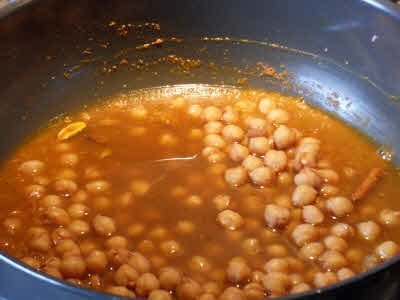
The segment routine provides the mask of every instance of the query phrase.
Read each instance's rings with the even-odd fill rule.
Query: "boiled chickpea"
[[[349,239],[353,237],[355,233],[353,228],[348,224],[344,223],[335,223],[331,228],[331,232],[332,234],[342,238],[345,239]]]
[[[60,241],[59,241],[56,246],[55,250],[59,255],[64,257],[71,256],[80,256],[81,254],[80,248],[79,247],[73,240],[69,239],[65,239]]]
[[[111,188],[111,184],[108,182],[104,180],[95,180],[97,181],[88,182],[90,183],[86,184],[86,189],[87,189],[89,193],[95,194],[99,194],[103,193],[107,191]]]
[[[190,105],[187,111],[190,116],[194,118],[200,118],[201,115],[203,110],[201,106],[197,104]]]
[[[136,298],[136,294],[130,290],[125,287],[121,286],[113,286],[106,289],[106,292],[116,295],[126,297]]]
[[[225,147],[226,146],[226,142],[225,141],[220,135],[214,134],[209,134],[205,136],[204,141],[205,146],[209,147],[213,147],[219,149],[221,149]]]
[[[254,184],[262,186],[272,185],[274,183],[275,179],[275,175],[270,167],[259,167],[250,172],[249,175],[250,178]]]
[[[296,140],[296,135],[294,131],[290,128],[284,125],[280,125],[275,131],[273,135],[274,139],[274,142],[278,150],[279,149],[287,149],[291,147],[295,144]]]
[[[132,252],[130,256],[128,262],[128,264],[134,268],[137,271],[142,274],[143,273],[149,272],[150,268],[150,263],[148,259],[138,252]]]
[[[330,184],[337,184],[339,181],[339,177],[338,173],[333,170],[329,169],[319,169],[321,170],[317,170],[317,172],[319,176],[322,180],[323,181]]]
[[[286,247],[284,245],[278,244],[271,244],[266,247],[265,252],[268,255],[272,257],[284,257],[288,255],[288,251]]]
[[[82,190],[78,190],[73,196],[71,199],[71,201],[78,203],[83,203],[87,201],[88,197],[88,195],[86,191]]]
[[[339,281],[345,280],[355,275],[355,274],[351,269],[347,268],[342,268],[337,271],[337,277]]]
[[[270,124],[265,120],[260,118],[256,118],[250,117],[246,119],[246,123],[248,126],[248,131],[247,135],[250,137],[268,136],[272,130]]]
[[[300,248],[299,253],[300,257],[307,260],[315,260],[324,252],[325,248],[323,244],[319,242],[312,242],[306,244],[302,247]]]
[[[86,270],[86,264],[84,260],[81,257],[77,256],[67,256],[62,259],[60,267],[60,271],[65,277],[70,278],[80,278],[85,274]]]
[[[171,147],[175,147],[178,143],[178,139],[174,134],[170,133],[164,133],[160,136],[159,140],[159,144],[162,146]]]
[[[127,264],[122,264],[114,274],[113,278],[115,283],[120,286],[124,286],[131,287],[131,288],[135,287],[137,281],[139,277],[139,275],[137,271],[129,265]]]
[[[122,236],[115,236],[110,238],[105,242],[105,244],[106,248],[110,249],[112,248],[116,249],[121,248],[128,248],[129,241],[124,237]]]
[[[376,255],[380,257],[383,260],[387,260],[395,256],[400,253],[400,249],[399,245],[392,241],[385,241],[376,247],[375,250]]]
[[[128,132],[129,134],[130,135],[136,137],[144,136],[147,132],[147,128],[142,126],[137,126],[130,128]]]
[[[292,200],[294,205],[298,207],[302,207],[314,203],[315,200],[317,195],[317,191],[312,187],[308,185],[300,185],[298,186],[297,186],[292,195]]]
[[[283,207],[273,204],[269,204],[265,206],[264,216],[265,220],[268,226],[273,229],[279,229],[284,227],[289,223],[290,217],[290,212],[288,208]]]
[[[296,227],[295,228],[292,233],[291,236],[295,242],[298,246],[302,246],[306,244],[314,241],[318,239],[319,235],[318,229],[312,225],[310,224],[301,224]]]
[[[202,293],[202,289],[200,285],[195,281],[191,279],[185,277],[176,289],[176,294],[178,297],[178,299],[189,300],[195,300]]]
[[[50,179],[48,177],[44,176],[35,176],[33,179],[33,183],[36,184],[40,185],[45,186],[49,185],[50,181]]]
[[[249,141],[249,148],[250,152],[256,154],[260,155],[264,155],[270,148],[270,145],[268,139],[264,137],[251,137]]]
[[[225,171],[225,178],[226,182],[234,186],[238,186],[243,184],[246,183],[247,179],[247,174],[246,170],[242,167],[236,167],[234,168],[230,168]]]
[[[31,161],[27,161],[21,164],[18,170],[24,175],[29,176],[33,176],[42,174],[45,169],[45,163],[39,160],[29,160]]]
[[[335,250],[327,250],[319,257],[319,261],[321,262],[323,268],[327,270],[337,270],[346,266],[347,265],[347,261],[343,254]]]
[[[50,221],[55,224],[61,226],[65,226],[69,224],[70,222],[70,217],[68,213],[63,209],[58,207],[50,207],[46,212],[45,214]]]
[[[232,160],[236,162],[240,162],[244,160],[249,154],[249,152],[248,148],[242,145],[238,144],[232,144],[229,151],[229,156]]]
[[[82,218],[88,215],[89,208],[85,205],[80,203],[74,203],[68,207],[67,211],[71,218]]]
[[[249,278],[251,274],[251,270],[244,259],[232,259],[228,264],[226,272],[228,280],[236,284],[242,283],[247,281]]]
[[[246,254],[251,255],[256,255],[260,253],[262,251],[261,246],[261,245],[258,239],[252,238],[248,238],[242,242],[242,247]]]
[[[89,180],[93,180],[101,178],[103,175],[103,174],[98,168],[94,166],[89,166],[91,167],[87,167],[84,171],[84,177]]]
[[[380,263],[380,261],[378,257],[374,254],[370,254],[372,255],[366,255],[362,261],[361,270],[364,271],[368,270],[374,267]]]
[[[177,286],[181,283],[182,277],[181,272],[178,270],[172,267],[163,267],[159,272],[159,279],[161,288],[171,291],[175,290]]]
[[[140,276],[136,282],[136,294],[140,297],[146,297],[154,290],[155,290],[159,289],[160,285],[159,281],[155,275],[151,273],[145,273],[141,275]]]
[[[184,251],[182,247],[177,241],[173,240],[166,240],[168,241],[164,241],[160,244],[160,248],[162,252],[165,256],[173,257],[174,256],[178,256],[182,255]]]
[[[210,271],[212,266],[210,263],[205,257],[201,256],[193,256],[189,262],[189,268],[194,271],[201,272],[208,272]]]
[[[34,269],[39,269],[40,265],[40,262],[34,258],[27,256],[26,256],[22,258],[21,261],[22,262]]]
[[[29,246],[31,249],[43,252],[48,252],[51,247],[51,242],[50,237],[47,231],[45,230],[39,230],[31,234],[31,239],[29,242]]]
[[[268,274],[263,278],[263,284],[265,289],[269,292],[275,295],[284,295],[290,287],[291,284],[290,279],[287,274],[282,273],[278,272],[272,272]]]
[[[107,256],[109,261],[112,265],[117,267],[125,263],[127,263],[130,257],[130,253],[127,249],[121,248],[116,248],[118,249],[113,248],[107,251]]]
[[[318,288],[320,288],[334,283],[337,282],[337,277],[335,273],[333,272],[329,272],[329,271],[325,273],[319,272],[316,273],[313,281],[314,285]]]
[[[381,232],[381,230],[378,224],[377,224],[373,221],[369,221],[365,222],[362,222],[357,225],[358,232],[360,237],[364,239],[369,241],[373,241],[377,239]]]
[[[239,120],[239,115],[237,111],[236,111],[231,107],[226,107],[222,117],[222,120],[226,122],[227,123],[233,124],[238,122]]]
[[[63,201],[60,196],[54,195],[46,195],[46,196],[41,199],[40,199],[39,203],[41,207],[45,208],[49,208],[54,206],[57,207],[61,207],[63,203]]]
[[[296,257],[288,256],[290,257],[286,257],[285,259],[289,265],[289,269],[293,272],[300,272],[304,271],[305,267],[305,265],[303,261],[298,258],[294,258]],[[296,274],[292,274],[293,276]]]
[[[86,264],[89,271],[92,272],[100,274],[104,272],[107,266],[108,262],[108,260],[106,255],[103,251],[97,250],[93,250],[88,256],[86,259]]]
[[[63,179],[76,180],[78,177],[78,175],[73,169],[69,168],[65,168],[58,172],[55,178],[58,179]]]
[[[40,269],[48,275],[54,277],[54,278],[63,279],[63,277],[61,273],[58,269],[50,267],[43,267],[45,268]]]
[[[135,196],[144,196],[149,191],[151,186],[149,182],[145,180],[135,180],[131,182],[130,186],[131,190]]]
[[[276,104],[271,99],[265,98],[260,101],[258,107],[259,111],[264,114],[267,114],[272,110],[276,108]]]
[[[7,217],[2,223],[3,227],[9,234],[13,235],[18,232],[22,230],[23,226],[22,220],[20,218],[16,217]]]
[[[79,159],[77,155],[73,153],[64,153],[66,154],[62,154],[60,158],[60,161],[62,165],[73,167],[74,166],[79,162]]]
[[[310,290],[311,290],[311,286],[309,284],[305,283],[300,283],[293,286],[294,287],[290,290],[290,294],[294,294],[306,292]]]
[[[192,128],[194,129],[191,129],[189,133],[188,138],[194,140],[201,140],[199,139],[203,138],[203,132],[202,130],[197,128]]]
[[[338,217],[343,217],[351,213],[352,212],[354,207],[352,201],[344,197],[332,197],[334,198],[329,198],[326,202],[326,209],[335,216]]]
[[[254,282],[246,285],[243,289],[243,291],[247,300],[259,300],[265,298],[264,289],[264,287],[259,283],[254,283]]]
[[[185,199],[185,204],[190,207],[198,207],[202,205],[203,204],[203,200],[200,196],[196,195],[191,195],[186,198]]]
[[[391,209],[383,209],[379,214],[379,221],[381,224],[391,228],[400,226],[400,211],[395,211]]]
[[[40,199],[44,196],[46,192],[46,188],[40,185],[33,184],[35,185],[30,185],[28,186],[24,189],[25,195],[28,200],[36,200]]]
[[[104,236],[109,236],[116,232],[116,226],[115,222],[111,217],[105,216],[99,214],[94,217],[93,222],[93,226],[97,234]]]
[[[219,300],[245,300],[246,298],[246,296],[242,290],[236,287],[227,287],[221,295],[220,294]]]
[[[80,220],[73,220],[68,226],[69,231],[73,234],[76,235],[85,235],[89,233],[90,231],[90,226],[86,221]]]
[[[220,225],[226,229],[231,230],[236,230],[240,228],[244,223],[244,221],[240,214],[237,213],[231,210],[226,209],[220,212],[217,217],[217,221]]]
[[[154,251],[155,250],[155,246],[153,242],[150,240],[142,240],[142,241],[138,243],[136,247],[137,249],[138,250],[144,253],[149,253]]]
[[[203,110],[202,115],[203,119],[207,121],[215,121],[219,120],[222,116],[222,112],[220,108],[213,106],[208,106]]]
[[[320,191],[320,195],[325,198],[329,198],[337,196],[339,193],[339,188],[336,187],[332,185],[328,184],[323,184],[321,187]]]
[[[302,211],[302,215],[303,219],[306,223],[315,224],[319,224],[323,223],[324,219],[324,215],[321,211],[320,209],[315,206],[311,205],[307,205],[303,207]]]
[[[269,111],[268,116],[269,120],[270,120],[275,123],[280,124],[285,124],[289,121],[290,117],[288,113],[285,111],[281,109],[273,109]]]
[[[313,169],[309,168],[303,168],[294,178],[295,184],[298,185],[308,185],[317,188],[320,186],[321,180],[319,176]]]
[[[187,235],[193,233],[196,227],[191,221],[185,220],[181,220],[183,221],[178,221],[177,225],[176,226],[176,232],[183,235]]]
[[[265,156],[264,161],[266,165],[276,172],[279,172],[283,170],[287,167],[288,160],[287,159],[286,153],[284,151],[270,150],[265,154]]]
[[[331,250],[335,250],[343,253],[347,250],[348,246],[347,242],[343,239],[337,236],[333,235],[330,235],[326,237],[325,236],[324,241],[323,241],[327,249]]]
[[[158,289],[157,290],[153,290],[149,295],[148,299],[151,300],[173,300],[173,298],[171,294],[166,291]]]
[[[230,124],[232,125],[230,125],[225,126],[222,130],[222,135],[224,138],[226,142],[231,143],[235,142],[239,142],[243,139],[244,135],[244,131],[238,126]]]
[[[280,258],[272,258],[274,259],[270,259],[264,266],[264,270],[268,273],[274,272],[278,272],[287,274],[289,271],[289,266],[288,262],[284,259]]]
[[[353,264],[355,264],[360,265],[362,262],[365,255],[364,251],[362,249],[356,248],[351,248],[346,252],[345,256],[347,260]]]
[[[242,162],[242,167],[248,171],[250,172],[257,168],[262,167],[263,165],[263,160],[260,158],[253,155],[248,155]]]

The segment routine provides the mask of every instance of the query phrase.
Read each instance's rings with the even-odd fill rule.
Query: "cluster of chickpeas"
[[[195,170],[187,175],[185,184],[172,186],[168,195],[174,199],[183,199],[181,209],[195,212],[209,202],[213,207],[204,217],[211,218],[216,227],[244,255],[227,257],[221,244],[208,244],[205,251],[186,259],[187,269],[177,263],[185,252],[185,237],[193,237],[202,234],[202,228],[188,216],[175,222],[172,229],[160,224],[145,224],[139,221],[121,225],[117,216],[108,213],[116,203],[122,207],[128,207],[136,198],[145,199],[153,187],[149,181],[142,179],[132,180],[124,193],[117,197],[112,197],[113,181],[105,179],[103,170],[95,166],[80,168],[81,158],[69,142],[59,142],[54,146],[59,158],[60,169],[54,172],[44,160],[27,160],[19,165],[18,171],[25,185],[22,194],[23,199],[40,221],[26,229],[22,211],[16,210],[2,220],[3,229],[10,235],[24,239],[28,255],[21,256],[22,261],[33,268],[74,284],[87,286],[121,296],[148,298],[152,300],[231,300],[253,300],[298,293],[325,286],[350,277],[398,254],[400,247],[392,240],[383,240],[383,230],[400,227],[400,212],[390,209],[382,209],[377,215],[369,206],[362,206],[371,219],[356,219],[350,223],[347,218],[353,215],[358,203],[341,192],[339,175],[328,160],[323,159],[321,141],[289,126],[291,115],[272,99],[264,98],[256,102],[238,100],[230,105],[191,104],[179,96],[169,105],[187,116],[196,125],[188,131],[187,140],[202,141],[202,148],[194,158],[204,160],[205,169],[209,170],[216,188],[209,199],[190,191],[191,187],[201,187],[207,175]],[[130,117],[139,123],[132,126],[126,134],[131,138],[142,137],[149,133],[144,122],[151,113],[143,104],[129,110]],[[158,135],[158,146],[172,149],[181,143],[178,136],[171,130]],[[162,211],[148,210],[141,213],[154,223],[162,219]],[[374,251],[368,252],[355,244],[354,239],[374,245]],[[233,199],[232,194],[242,195],[255,190],[265,192],[264,196],[249,194],[239,201]],[[283,186],[290,193],[271,197],[265,196]],[[223,261],[224,268],[214,268],[211,257],[219,257],[219,262]],[[133,247],[131,240],[139,236],[147,237]],[[112,126],[118,123],[102,119],[102,125]],[[355,171],[346,168],[345,173],[350,177]],[[152,252],[156,246],[160,249],[157,255]],[[84,120],[90,121],[88,113]],[[171,122],[164,117],[165,124]]]

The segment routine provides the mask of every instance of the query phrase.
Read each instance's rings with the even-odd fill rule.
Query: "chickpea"
[[[251,274],[251,270],[247,264],[243,259],[237,259],[233,258],[228,264],[226,272],[227,274],[227,279],[232,282],[236,284],[242,283],[247,281],[249,278]]]
[[[65,153],[60,156],[60,161],[62,165],[67,166],[73,167],[74,166],[79,162],[79,159],[77,155],[73,153]]]
[[[227,123],[233,124],[238,122],[239,120],[239,115],[237,111],[236,111],[231,107],[227,107],[226,106],[225,111],[221,119]]]
[[[110,198],[104,196],[100,196],[95,198],[92,200],[92,205],[94,206],[95,210],[99,211],[103,211],[110,208],[112,204]]]
[[[263,166],[263,162],[262,159],[253,155],[248,155],[242,162],[242,167],[246,170],[250,172],[257,168],[261,167]]]
[[[154,243],[150,240],[143,240],[137,244],[137,246],[136,248],[140,251],[145,253],[149,253],[155,250],[155,248]]]
[[[260,118],[256,118],[250,117],[246,119],[246,123],[248,126],[248,131],[247,135],[250,137],[268,136],[271,132],[272,131],[271,126],[266,120]]]
[[[208,281],[202,285],[203,290],[205,294],[210,294],[216,296],[218,296],[221,292],[222,287],[221,284],[215,281]]]
[[[339,181],[339,177],[338,173],[333,170],[329,169],[319,169],[321,170],[317,170],[317,172],[322,181],[331,184],[337,184]]]
[[[212,121],[216,121],[222,118],[222,112],[220,108],[213,106],[208,106],[203,110],[202,115],[203,119],[209,122]]]
[[[51,242],[50,237],[47,231],[40,229],[42,230],[37,230],[31,234],[31,238],[29,242],[29,247],[34,250],[42,252],[48,252],[51,247]]]
[[[59,270],[55,268],[49,267],[46,267],[42,268],[42,271],[46,273],[46,274],[55,278],[62,279],[63,279],[63,277]]]
[[[336,187],[332,185],[328,184],[323,184],[321,187],[320,191],[320,195],[324,198],[329,198],[337,196],[339,193],[339,188]]]
[[[299,186],[300,185],[308,185],[317,188],[320,186],[321,180],[317,172],[310,168],[305,167],[307,168],[302,169],[294,178],[295,184]]]
[[[291,235],[292,238],[298,246],[303,246],[318,239],[319,235],[318,229],[317,228],[310,224],[300,224],[294,229]]]
[[[168,240],[166,241],[165,241],[160,244],[160,248],[162,252],[165,256],[173,257],[174,256],[180,256],[182,255],[184,251],[179,243],[174,240]]]
[[[313,168],[316,167],[318,159],[320,149],[320,145],[317,143],[303,143],[299,142],[301,143],[296,150],[294,166],[296,170],[299,170],[304,167],[309,167]]]
[[[337,270],[346,266],[347,265],[347,261],[343,254],[335,250],[327,250],[319,257],[319,261],[321,262],[323,268],[327,270]]]
[[[332,250],[336,250],[336,251],[344,253],[347,250],[348,246],[347,242],[343,239],[337,236],[333,235],[330,235],[324,238],[324,243],[327,249]]]
[[[61,207],[63,203],[63,201],[60,196],[54,195],[46,195],[46,196],[41,199],[40,198],[39,205],[44,208],[49,208],[54,206],[57,207]]]
[[[264,288],[261,284],[252,282],[254,283],[250,283],[245,286],[244,285],[243,291],[247,300],[254,300],[265,299]]]
[[[380,261],[378,257],[374,254],[370,254],[372,255],[366,255],[363,260],[362,262],[361,269],[363,271],[365,271],[374,267],[380,263]]]
[[[222,136],[224,137],[225,141],[229,143],[240,142],[244,137],[244,131],[238,126],[230,124],[230,125],[225,126],[222,130]]]
[[[84,260],[81,257],[77,256],[67,256],[62,259],[60,267],[60,271],[65,277],[70,278],[80,278],[85,274],[86,270],[86,264]]]
[[[264,155],[270,148],[270,145],[268,139],[264,137],[253,137],[249,139],[249,148],[250,152],[256,154],[260,155]]]
[[[30,160],[21,164],[18,170],[24,175],[27,176],[33,176],[42,174],[45,169],[45,163],[39,160]]]
[[[127,264],[122,264],[114,274],[113,278],[115,283],[120,286],[126,286],[131,288],[135,287],[137,281],[139,277],[139,275],[137,271],[129,265]]]
[[[201,287],[197,282],[193,280],[188,278],[184,278],[181,283],[182,284],[179,284],[176,290],[176,294],[178,299],[191,300],[195,300],[202,293],[202,289]]]
[[[110,249],[115,248],[113,249],[123,248],[127,249],[128,247],[128,241],[125,237],[121,236],[115,236],[110,238],[105,242],[105,244],[106,248]]]
[[[247,299],[244,297],[246,297],[243,291],[236,287],[227,287],[221,295],[220,294],[219,300],[243,300]]]
[[[293,180],[293,176],[288,172],[280,172],[278,175],[277,180],[278,184],[283,186],[287,186],[291,184]]]
[[[252,238],[248,238],[242,242],[242,247],[248,255],[256,255],[260,253],[262,251],[261,246],[261,245],[258,239]]]
[[[72,256],[80,256],[81,254],[80,248],[79,247],[73,240],[69,239],[65,239],[58,242],[55,249],[56,253],[60,255],[58,256],[65,256],[63,257]]]
[[[238,186],[243,184],[246,183],[247,179],[247,174],[246,170],[242,167],[236,167],[234,168],[230,168],[225,171],[225,178],[226,182],[234,186]]]
[[[300,283],[293,286],[294,287],[290,290],[290,294],[294,294],[306,292],[310,290],[311,290],[311,288],[309,284],[305,283]]]
[[[78,190],[73,196],[71,199],[72,202],[79,203],[83,203],[87,201],[88,197],[88,195],[86,191],[82,190]]]
[[[287,149],[291,147],[295,144],[296,140],[296,135],[294,131],[290,128],[284,125],[280,125],[275,131],[273,135],[274,139],[275,146],[279,149]]]
[[[75,235],[85,235],[89,233],[90,231],[90,226],[86,221],[80,220],[74,220],[69,224],[68,228],[71,233]]]
[[[351,269],[347,268],[342,268],[337,271],[337,277],[339,281],[345,280],[355,275],[355,274]]]
[[[107,256],[110,263],[112,265],[117,267],[123,264],[127,263],[130,257],[130,253],[127,249],[121,248],[116,248],[118,249],[113,248],[107,251]]]
[[[288,161],[287,158],[285,151],[269,150],[265,155],[264,161],[266,166],[270,167],[273,171],[278,172],[283,171],[287,166]]]
[[[335,223],[331,228],[331,232],[332,234],[342,238],[345,239],[349,239],[353,237],[355,233],[353,228],[348,224],[344,223]]]
[[[400,211],[396,211],[389,209],[383,209],[379,214],[379,221],[381,224],[386,226],[392,228],[400,226]]]
[[[329,272],[329,271],[325,273],[319,272],[316,273],[313,281],[314,285],[318,288],[320,288],[334,283],[337,282],[337,277],[335,273],[333,272]]]
[[[269,111],[268,115],[268,119],[275,123],[280,124],[285,124],[289,121],[290,117],[288,113],[286,111],[276,108],[278,109],[273,109]]]
[[[148,259],[138,252],[132,252],[130,256],[128,262],[128,264],[141,274],[144,273],[149,272],[150,268],[150,263],[148,260]]]
[[[4,228],[9,234],[13,235],[18,232],[22,230],[23,226],[23,224],[20,218],[16,217],[7,217],[3,222],[2,224]]]
[[[65,179],[74,180],[78,178],[78,175],[73,169],[69,168],[65,168],[56,174],[56,179]]]
[[[323,223],[324,219],[324,215],[321,211],[320,209],[313,205],[307,205],[303,207],[302,211],[302,215],[303,219],[306,223],[315,224],[319,224]]]
[[[275,179],[275,175],[272,170],[268,167],[259,167],[250,172],[249,175],[250,178],[254,184],[262,186],[272,185],[274,183]]]
[[[91,272],[100,274],[104,272],[107,266],[108,262],[108,260],[106,254],[102,251],[98,250],[94,250],[87,256],[86,261],[87,269]]]
[[[189,195],[185,200],[185,204],[190,207],[198,207],[202,205],[203,204],[203,200],[200,196],[196,195]]]
[[[51,180],[47,177],[43,176],[35,176],[33,179],[33,183],[36,184],[40,185],[45,186],[49,185],[50,181]]]
[[[189,106],[188,111],[187,111],[190,116],[197,119],[198,117],[199,119],[202,114],[203,110],[201,106],[197,104],[192,104],[194,105]]]
[[[231,201],[231,197],[228,195],[220,194],[222,195],[217,195],[217,196],[213,198],[213,202],[216,208],[220,211],[224,210],[230,207]]]
[[[289,265],[289,269],[293,272],[303,272],[305,268],[305,264],[304,263],[300,258],[289,256],[290,257],[286,257],[285,259]],[[292,274],[294,276],[295,274],[296,273]]]
[[[171,291],[175,290],[177,286],[181,283],[182,279],[182,276],[180,271],[172,267],[165,267],[160,270],[159,275],[159,279],[161,288]]]
[[[232,160],[236,162],[240,162],[244,160],[249,154],[249,152],[248,148],[242,145],[238,144],[232,144],[229,151],[229,156]]]
[[[221,149],[225,147],[226,146],[226,142],[225,141],[220,135],[214,134],[209,134],[205,136],[204,141],[205,146],[209,147],[213,147],[219,149]]]
[[[201,256],[193,256],[189,262],[189,266],[191,270],[199,272],[208,272],[210,271],[212,266],[208,260],[205,257]]]
[[[286,274],[289,273],[289,266],[288,262],[284,259],[280,258],[271,258],[264,266],[264,270],[268,273],[274,272],[278,272]]]
[[[265,206],[264,216],[265,220],[268,226],[273,229],[279,229],[284,227],[289,223],[290,217],[290,210],[287,208],[283,207],[273,204],[269,204]]]
[[[343,217],[349,214],[353,211],[353,203],[348,199],[344,197],[332,197],[334,198],[329,198],[326,203],[326,209],[335,216],[338,217]]]
[[[381,232],[381,230],[378,224],[377,224],[373,221],[369,221],[365,222],[362,222],[357,225],[358,232],[360,237],[364,239],[369,241],[373,241],[377,239]]]
[[[35,185],[30,185],[26,187],[24,191],[25,193],[26,198],[29,200],[37,200],[42,198],[46,192],[46,188],[40,185],[33,184]]]
[[[40,262],[36,259],[32,257],[26,256],[22,258],[21,261],[22,262],[34,269],[39,269],[40,267]]]
[[[137,126],[130,128],[128,132],[129,134],[130,135],[136,137],[144,136],[147,132],[147,128],[142,126]]]
[[[395,256],[400,253],[400,248],[395,242],[391,241],[385,241],[376,247],[375,250],[376,255],[380,257],[383,260],[387,260]]]
[[[111,184],[108,182],[104,180],[95,180],[97,181],[88,182],[90,183],[86,184],[86,189],[87,189],[89,193],[96,194],[100,194],[106,192],[111,189]]]
[[[93,222],[93,226],[97,234],[104,236],[109,236],[116,232],[116,226],[115,222],[111,217],[105,216],[99,214],[94,217]]]
[[[319,242],[313,242],[305,244],[303,247],[300,248],[299,253],[300,257],[307,260],[313,260],[311,261],[318,259],[320,255],[324,252],[325,248],[323,244]]]
[[[284,295],[290,287],[291,284],[290,279],[287,274],[282,273],[278,272],[272,272],[268,274],[263,278],[263,284],[265,289],[269,292],[274,294],[275,295]]]
[[[244,223],[244,221],[240,214],[228,209],[227,209],[220,212],[217,217],[217,222],[223,227],[228,230],[236,230],[240,228]]]
[[[61,226],[65,226],[69,224],[70,222],[70,217],[67,212],[63,209],[58,207],[51,207],[49,208],[48,208],[45,214],[50,221],[55,224]]]
[[[177,225],[176,226],[176,232],[183,235],[187,235],[193,233],[195,229],[195,225],[190,221],[186,220],[181,220],[183,221],[178,221]]]
[[[348,250],[345,255],[346,259],[353,264],[355,264],[360,265],[362,262],[364,258],[365,254],[363,250],[358,248],[352,248]]]
[[[136,294],[130,290],[125,287],[121,286],[113,286],[106,289],[106,292],[116,295],[126,297],[136,298]]]
[[[203,131],[201,129],[197,128],[192,128],[189,133],[188,138],[194,140],[201,140],[199,139],[203,138]]]
[[[89,208],[85,205],[80,203],[73,203],[75,204],[71,204],[68,208],[67,211],[71,218],[82,218],[88,215]]]
[[[130,115],[133,119],[138,120],[143,120],[147,118],[148,114],[148,110],[141,104],[137,104],[129,110]]]
[[[276,105],[274,101],[273,103],[273,100],[267,98],[260,100],[258,107],[259,111],[264,114],[267,114],[272,110],[276,108]]]
[[[175,147],[178,143],[178,139],[174,134],[170,133],[164,133],[160,136],[159,140],[159,144],[162,146],[169,147]]]
[[[312,187],[308,185],[300,185],[298,186],[297,186],[292,195],[292,200],[294,205],[298,207],[302,207],[314,203],[315,200],[317,195],[317,191]]]
[[[173,298],[171,294],[166,291],[158,289],[157,290],[153,290],[149,295],[148,299],[151,300],[173,300]]]

